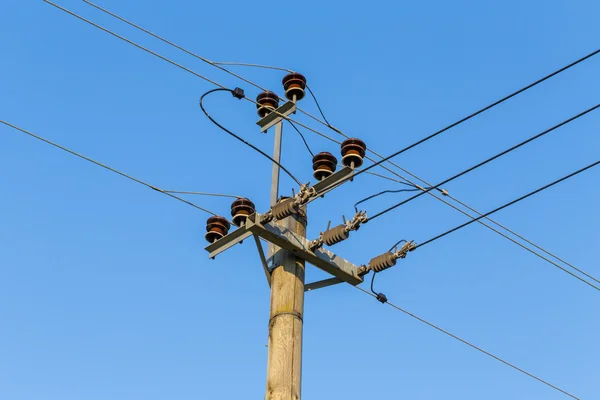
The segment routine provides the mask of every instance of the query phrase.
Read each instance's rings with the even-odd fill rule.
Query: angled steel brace
[[[259,254],[262,263],[263,269],[270,288],[271,284],[271,273],[269,269],[267,260],[265,256],[263,248],[259,236],[255,235],[253,235]]]

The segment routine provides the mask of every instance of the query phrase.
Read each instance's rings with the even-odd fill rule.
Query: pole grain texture
[[[291,252],[275,247],[273,262],[274,268],[272,272],[268,346],[267,383],[265,400],[300,400],[301,396],[302,341],[303,325],[304,295],[305,261],[297,257]],[[306,209],[304,206],[298,214],[290,216],[278,223],[293,232],[304,237],[306,233]]]

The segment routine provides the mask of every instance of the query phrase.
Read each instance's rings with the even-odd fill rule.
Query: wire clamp
[[[238,87],[237,87],[232,91],[232,95],[236,98],[239,99],[243,99],[245,96],[244,90]]]

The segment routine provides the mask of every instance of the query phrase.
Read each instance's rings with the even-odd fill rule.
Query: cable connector
[[[245,93],[244,90],[238,87],[237,87],[233,89],[232,94],[235,98],[239,99],[243,99],[245,97]]]
[[[349,233],[352,231],[357,231],[362,223],[365,223],[368,219],[365,211],[359,211],[351,220],[347,221],[343,218],[345,223],[330,229],[330,223],[329,223],[326,231],[321,233],[319,237],[311,242],[310,249],[313,251],[323,246],[323,245],[332,246],[349,238]]]

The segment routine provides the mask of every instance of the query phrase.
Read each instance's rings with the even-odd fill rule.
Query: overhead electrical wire
[[[201,196],[218,197],[234,198],[238,199],[243,198],[242,196],[238,196],[226,194],[214,193],[203,192],[191,191],[185,191],[167,190],[163,190],[163,192],[168,193],[176,194],[197,195]]]
[[[113,168],[67,148],[33,133],[23,128],[19,127],[4,120],[0,120],[0,123],[30,136],[55,147],[92,163],[128,179],[152,189],[191,206],[214,216],[218,215],[211,211],[201,207],[193,203],[174,195],[155,186]]]
[[[248,142],[219,123],[207,112],[203,104],[203,101],[206,96],[216,92],[222,91],[227,92],[234,94],[234,91],[226,88],[217,88],[208,91],[201,96],[199,103],[200,107],[209,120],[219,128],[243,143],[256,151],[265,157],[278,166],[300,186],[303,184],[285,167],[259,148]]]
[[[47,0],[43,0],[47,3],[67,13],[104,31],[141,49],[190,73],[220,87],[225,87],[179,64],[111,31],[80,16],[75,13]],[[526,87],[530,88],[553,76],[554,76],[600,53],[599,49],[575,61]],[[571,264],[567,262],[548,251],[521,236],[490,218],[485,217],[491,222],[539,249],[554,258],[574,268]],[[541,257],[556,266],[556,264],[515,240],[484,223],[481,221],[477,222],[531,252]],[[500,104],[502,99],[444,128],[445,130],[449,129],[490,109],[492,105]],[[416,187],[418,186],[413,182],[387,167],[381,165],[384,157],[370,148],[368,151],[381,158],[379,165],[388,171]],[[297,123],[307,129],[329,140],[339,144],[340,142],[318,131],[281,114],[277,113],[283,118]],[[301,112],[318,122],[328,127],[346,138],[350,137],[340,130],[322,121],[303,110],[297,109]],[[428,185],[432,185],[389,159],[386,162]],[[428,194],[457,210],[470,218],[474,218],[471,215],[441,198],[430,192]],[[449,194],[445,195],[462,206],[467,208],[474,212],[481,214],[476,210]],[[360,173],[364,172],[370,174],[392,180],[391,178],[376,174],[369,171],[359,170]],[[367,156],[368,161],[377,162],[371,158]],[[510,96],[516,95],[517,91]],[[251,99],[245,98],[254,103]],[[407,183],[398,181],[398,183]]]
[[[563,177],[535,190],[512,201],[477,217],[472,220],[462,224],[445,232],[430,239],[415,246],[412,251],[441,238],[460,229],[469,225],[474,222],[493,214],[497,212],[532,196],[553,186],[592,168],[600,164],[600,160]],[[600,290],[600,288],[593,286],[597,289]]]
[[[302,133],[296,126],[292,121],[288,121],[290,125],[294,128],[301,138],[306,148],[312,157],[315,155],[308,144],[306,139]]]
[[[385,190],[369,196],[355,203],[354,207],[356,212],[358,212],[358,205],[363,203],[369,200],[382,195],[390,193],[412,192],[422,190],[417,188],[412,188],[414,189],[409,189],[389,190]]]
[[[559,73],[564,71],[581,62],[599,53],[600,49],[590,54],[547,76],[537,81],[525,88],[508,96],[501,100],[488,106],[453,124],[443,129],[443,131],[450,129],[483,112],[520,93],[530,88]],[[139,45],[100,26],[94,23],[51,2],[47,0],[43,0],[46,2],[72,15],[89,23],[98,28],[107,32],[131,44],[156,56],[193,74],[206,80],[211,83],[223,88],[223,86],[188,69],[176,63],[171,61],[160,55]],[[302,110],[299,110],[313,119],[321,123],[340,134],[346,137],[349,137],[342,132],[342,131],[332,126],[327,122],[320,121],[319,119],[307,113]],[[409,173],[408,172],[390,161],[390,158],[394,157],[395,155],[386,158],[373,152],[373,153],[379,157],[382,157],[382,160],[377,161],[377,166],[384,162],[389,162],[396,167],[401,169],[405,172]],[[338,142],[331,138],[305,125],[299,124],[309,130],[335,142]],[[461,212],[469,216],[469,214],[459,209],[440,198],[436,196],[431,193],[430,194]],[[474,219],[470,222],[475,222],[475,220],[480,223],[484,225],[498,233],[500,233],[482,222],[478,219]],[[569,394],[545,382],[543,382],[566,394],[572,397],[577,399],[576,397]],[[298,122],[279,114],[279,115],[290,121]],[[491,221],[504,229],[508,229],[499,224],[492,220]],[[558,258],[545,250],[535,245],[537,247],[546,252],[554,257]],[[515,242],[516,243],[530,251],[533,251],[525,247],[522,244]],[[364,169],[358,172],[364,172],[369,173]],[[366,167],[370,169],[376,165],[372,165],[368,167]],[[240,77],[240,79],[246,81],[245,78]],[[400,176],[396,173],[394,173],[403,179],[406,179]],[[486,215],[482,217],[488,219]],[[471,208],[463,204],[462,205],[466,207]],[[257,86],[251,82],[253,86]],[[357,289],[363,290],[361,287]],[[412,316],[418,318],[417,316],[411,315]],[[369,295],[371,293],[365,292]],[[472,211],[478,212],[476,211],[472,209]],[[426,323],[426,321],[420,321]],[[386,177],[385,177],[387,179],[391,179]],[[511,233],[516,234],[511,231]],[[514,240],[509,238],[510,240]],[[404,312],[404,310],[400,310]],[[481,351],[483,350],[477,349]]]
[[[599,108],[600,108],[600,103],[548,129],[497,154],[451,177],[419,193],[380,212],[369,218],[369,220],[373,220],[391,211],[400,206],[409,202],[434,189],[438,189],[439,187],[456,179],[480,167],[529,143],[544,136],[565,125],[572,122],[585,115]]]
[[[393,308],[444,334],[480,352],[525,375],[557,391],[574,399],[579,400],[579,398],[572,394],[547,381],[542,379],[531,373],[526,371],[507,361],[460,337],[412,313],[388,301],[385,302]],[[359,286],[352,286],[366,294],[373,297],[378,297],[374,294],[373,294]]]

